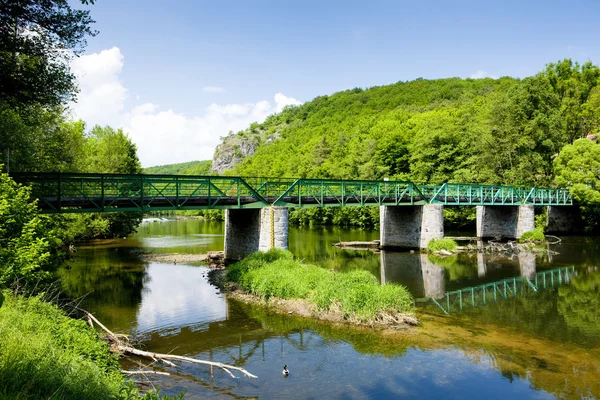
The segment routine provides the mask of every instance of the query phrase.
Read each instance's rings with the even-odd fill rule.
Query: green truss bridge
[[[118,212],[148,212],[162,210],[223,209],[264,208],[274,206],[287,207],[400,206],[410,206],[432,204],[451,206],[479,205],[484,206],[516,206],[528,204],[542,206],[573,206],[573,200],[567,189],[553,188],[525,188],[506,186],[446,183],[438,186],[422,186],[409,182],[354,180],[257,178],[213,176],[149,175],[54,173],[12,173],[13,180],[32,187],[32,200],[37,199],[39,208],[45,213]]]

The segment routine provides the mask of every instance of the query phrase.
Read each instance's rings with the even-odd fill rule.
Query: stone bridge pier
[[[535,227],[534,207],[531,203],[518,206],[476,206],[476,236],[479,238],[490,238],[499,237],[511,239],[519,239],[525,232],[533,230]]]
[[[557,233],[555,234],[566,233],[583,233],[583,226],[580,208],[575,206],[568,207],[564,206],[548,206],[547,212],[546,228],[546,232],[550,234]]]
[[[225,226],[224,257],[226,261],[236,261],[244,258],[257,251],[267,251],[272,248],[288,249],[288,209],[285,207],[268,207],[260,209],[229,209],[225,210]]]
[[[443,205],[439,204],[430,204],[421,206],[380,206],[380,246],[385,249],[397,248],[422,249],[426,248],[431,239],[439,239],[444,237],[443,209]]]

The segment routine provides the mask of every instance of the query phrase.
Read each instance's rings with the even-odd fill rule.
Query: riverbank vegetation
[[[82,321],[67,317],[58,307],[37,297],[16,296],[10,292],[4,292],[4,301],[0,310],[0,398],[29,399],[53,398],[60,399],[159,399],[158,393],[152,391],[141,395],[132,383],[121,374],[117,356],[111,353],[108,343],[100,340],[98,333]]]
[[[268,301],[273,298],[287,300],[304,300],[311,310],[307,310],[309,315],[331,318],[337,316],[340,320],[369,325],[400,326],[416,322],[414,315],[414,301],[406,288],[398,285],[381,285],[373,275],[366,271],[357,270],[345,273],[339,273],[295,260],[290,252],[277,249],[273,249],[265,253],[258,252],[228,267],[226,278],[248,293],[258,296]]]
[[[68,255],[67,244],[77,239],[129,234],[135,227],[141,216],[123,215],[50,216],[38,214],[36,203],[30,203],[30,190],[17,184],[5,172],[110,172],[135,173],[141,170],[135,146],[123,131],[105,127],[86,128],[82,121],[71,121],[67,105],[76,99],[77,85],[69,64],[72,57],[81,54],[88,38],[95,35],[89,10],[77,10],[76,3],[59,0],[40,1],[34,0],[25,2],[3,2],[0,13],[0,290],[2,300],[0,308],[0,397],[15,399],[59,398],[64,399],[128,399],[141,397],[137,388],[119,372],[117,360],[95,331],[82,322],[66,317],[59,308],[35,295],[46,290],[55,278],[55,271]],[[144,398],[159,398],[155,393],[147,393]],[[89,0],[80,0],[85,4],[94,4]]]

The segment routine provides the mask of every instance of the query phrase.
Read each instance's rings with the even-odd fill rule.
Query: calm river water
[[[561,253],[550,257],[494,258],[468,255],[440,260],[416,254],[341,250],[331,245],[338,241],[378,239],[378,232],[342,229],[290,229],[289,248],[299,258],[336,270],[366,269],[385,283],[405,284],[417,300],[422,326],[409,333],[380,332],[274,314],[229,299],[208,281],[208,268],[201,266],[143,262],[136,256],[140,250],[161,253],[200,253],[223,249],[223,224],[196,220],[146,222],[130,238],[81,244],[75,258],[60,272],[64,289],[71,297],[83,297],[82,306],[92,312],[113,331],[132,334],[139,347],[158,352],[184,355],[242,366],[260,378],[232,377],[216,369],[212,378],[206,366],[164,367],[172,376],[151,379],[166,395],[185,391],[188,399],[212,398],[369,399],[373,398],[570,399],[600,399],[600,267],[600,239],[566,236],[561,243],[550,248]],[[291,375],[286,379],[281,373],[286,363]]]

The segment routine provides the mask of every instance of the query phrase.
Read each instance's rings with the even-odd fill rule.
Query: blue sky
[[[143,165],[209,158],[220,136],[268,113],[277,111],[285,104],[308,101],[317,96],[355,87],[368,87],[419,78],[510,76],[523,77],[535,74],[547,63],[565,58],[600,63],[600,47],[598,21],[600,2],[592,1],[430,1],[414,2],[392,1],[230,1],[99,0],[90,8],[100,34],[88,41],[86,56],[99,55],[91,67],[80,64],[78,71],[89,78],[74,112],[90,123],[122,125],[138,144]],[[87,92],[108,82],[121,84],[120,108],[111,115],[100,115]],[[130,118],[140,112],[144,115],[163,116],[163,123],[168,125],[166,113],[184,117],[183,127],[146,135],[140,131],[159,124],[148,121],[135,127]],[[174,150],[169,157],[159,155],[160,151],[145,151],[154,143],[164,143],[171,134],[171,143],[185,143],[188,136],[196,138],[198,158],[188,149]],[[103,60],[107,62],[110,78],[93,78],[89,68],[101,76]],[[212,112],[219,116],[218,126],[210,124]],[[273,96],[281,94],[279,103]]]

